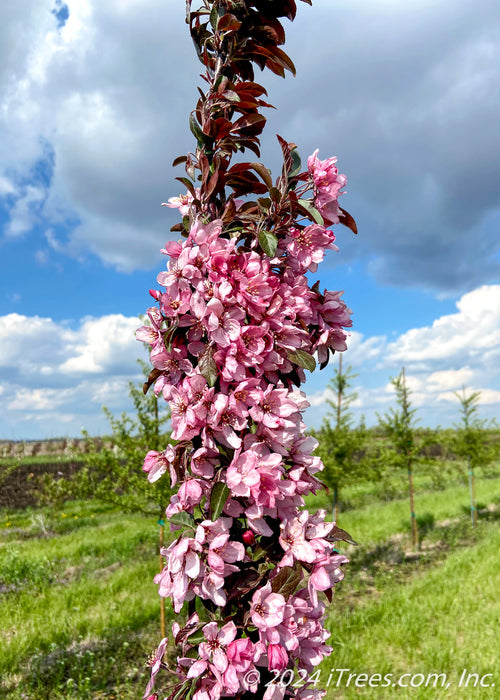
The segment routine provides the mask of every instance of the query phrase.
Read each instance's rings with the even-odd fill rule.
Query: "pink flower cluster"
[[[342,194],[341,189],[345,186],[347,179],[345,175],[339,173],[336,166],[337,158],[333,157],[322,161],[317,158],[318,149],[308,159],[308,168],[314,180],[315,200],[315,205],[325,220],[331,224],[339,222],[339,217],[342,213],[338,204],[338,197]]]
[[[160,306],[148,309],[149,324],[137,330],[137,339],[151,345],[151,362],[156,371],[154,391],[170,403],[173,439],[179,442],[162,452],[148,452],[143,468],[152,482],[169,473],[172,485],[179,485],[165,513],[178,537],[162,551],[167,565],[155,578],[161,596],[171,597],[176,614],[187,604],[190,619],[183,628],[174,622],[173,637],[184,653],[177,659],[178,682],[195,689],[193,700],[216,700],[259,688],[250,670],[270,671],[296,667],[310,671],[332,650],[326,643],[329,634],[322,625],[326,609],[317,592],[329,592],[342,577],[341,565],[348,560],[334,551],[333,523],[325,522],[325,512],[310,514],[304,507],[304,497],[323,487],[316,475],[324,466],[313,453],[317,442],[306,435],[301,412],[309,405],[303,393],[295,388],[305,381],[304,367],[313,355],[325,363],[330,351],[343,351],[351,313],[339,292],[320,292],[318,286],[311,287],[305,273],[316,269],[326,250],[334,248],[335,235],[325,226],[314,223],[308,226],[293,225],[279,235],[275,257],[262,253],[257,238],[249,245],[226,233],[221,220],[207,222],[193,213],[193,224],[185,241],[167,243],[164,251],[170,258],[166,270],[157,276],[163,291],[150,291]],[[345,180],[334,166],[335,158],[320,162],[314,153],[308,161],[316,207],[329,222],[338,221],[334,203]],[[286,695],[304,699],[320,697],[316,690],[295,690],[270,684],[264,700],[280,700]],[[169,202],[188,213],[192,197]],[[205,622],[194,609],[197,598],[206,610]]]

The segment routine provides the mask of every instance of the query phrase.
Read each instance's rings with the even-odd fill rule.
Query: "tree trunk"
[[[412,540],[413,547],[417,549],[419,548],[419,542],[418,529],[414,507],[413,473],[412,475],[411,463],[408,469],[409,491],[410,504],[411,518]]]
[[[342,392],[342,353],[339,353],[339,365],[338,372],[339,380],[338,387],[337,408],[336,425],[338,430],[340,426],[341,416]]]
[[[476,503],[475,486],[474,473],[469,456],[468,461],[468,466],[469,468],[468,472],[469,478],[470,498],[470,502],[471,516],[472,526],[475,528],[477,524],[477,512]]]
[[[165,598],[162,596],[160,596],[160,630],[162,640],[166,635],[165,608]],[[160,520],[159,545],[159,569],[160,573],[163,571],[164,565],[163,557],[161,553],[162,548],[164,543],[164,525],[162,520]]]

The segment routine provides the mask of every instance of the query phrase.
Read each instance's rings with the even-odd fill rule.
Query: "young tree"
[[[53,497],[60,500],[93,498],[116,506],[124,512],[137,512],[161,518],[172,492],[166,482],[158,482],[153,489],[146,483],[140,471],[144,462],[144,451],[150,446],[157,450],[165,449],[171,441],[169,434],[162,429],[169,419],[169,413],[163,403],[159,407],[157,396],[152,393],[144,395],[142,388],[129,381],[128,388],[135,410],[134,416],[124,413],[117,417],[104,405],[103,409],[111,430],[110,434],[103,438],[90,436],[88,432],[83,431],[84,440],[77,443],[72,452],[82,461],[82,466],[71,478],[58,480],[55,485],[51,474],[39,481],[40,492],[47,500]],[[150,372],[144,361],[138,360],[146,378]]]
[[[451,442],[453,452],[465,460],[467,465],[470,495],[470,505],[472,526],[476,528],[477,520],[477,514],[475,490],[475,470],[479,467],[486,467],[499,457],[499,447],[497,443],[488,443],[485,432],[488,425],[486,420],[481,419],[477,416],[478,406],[481,396],[481,392],[477,391],[467,394],[464,385],[461,393],[454,392],[460,403],[460,423],[455,425],[455,431]]]
[[[217,700],[221,697],[272,699],[291,697],[304,700],[323,696],[318,690],[273,684],[273,671],[304,669],[308,674],[330,651],[324,626],[326,607],[317,592],[324,591],[329,600],[346,558],[336,552],[334,542],[348,536],[326,520],[324,510],[312,515],[305,508],[304,496],[322,487],[315,474],[323,465],[311,454],[315,441],[304,435],[302,412],[309,404],[298,389],[305,380],[304,368],[327,367],[330,351],[346,349],[344,328],[351,326],[350,313],[338,292],[320,291],[319,282],[310,287],[307,272],[315,272],[327,249],[334,247],[333,223],[343,223],[355,231],[354,221],[337,203],[346,178],[338,172],[334,157],[321,161],[314,152],[303,171],[296,145],[279,138],[284,164],[276,180],[261,162],[230,162],[233,156],[248,150],[260,157],[259,138],[266,120],[260,113],[266,90],[254,81],[254,64],[283,76],[295,66],[281,48],[286,36],[280,18],[296,16],[296,0],[205,0],[195,11],[187,1],[187,19],[207,84],[189,121],[197,143],[196,151],[173,161],[184,164],[187,177],[179,178],[188,192],[167,204],[178,208],[183,219],[174,227],[186,240],[167,243],[168,266],[157,278],[162,290],[150,292],[160,306],[147,310],[154,329],[140,328],[138,340],[150,339],[152,371],[150,381],[172,407],[172,436],[179,441],[175,448],[149,453],[144,464],[150,479],[167,472],[178,488],[165,512],[177,537],[165,551],[166,567],[156,578],[161,596],[172,598],[176,615],[184,609],[189,616],[183,628],[176,619],[171,631],[180,652],[174,674],[166,678],[169,700]],[[152,674],[145,695],[150,694],[160,669],[170,670],[163,660],[168,641],[164,638],[151,660]]]
[[[390,439],[392,450],[391,464],[397,467],[407,468],[411,519],[412,543],[416,549],[419,545],[419,536],[414,501],[413,472],[414,464],[418,458],[418,449],[415,438],[415,426],[417,421],[415,417],[416,409],[411,409],[410,394],[406,381],[405,367],[396,378],[390,378],[396,393],[396,400],[398,408],[391,408],[383,417],[378,416],[380,426]]]
[[[356,428],[353,427],[354,418],[350,406],[357,397],[356,393],[351,391],[354,375],[350,366],[342,372],[342,353],[339,353],[339,362],[334,374],[328,385],[335,397],[335,401],[328,398],[327,402],[332,410],[324,421],[318,436],[319,444],[317,451],[325,467],[322,477],[327,486],[332,490],[333,500],[333,518],[336,523],[338,519],[340,489],[346,483],[350,483],[363,472],[363,466],[360,454],[364,447],[366,440],[366,430],[363,423]]]
[[[155,450],[164,450],[171,441],[169,433],[162,430],[171,415],[163,402],[160,408],[157,397],[153,392],[145,395],[142,387],[128,382],[129,394],[136,412],[133,416],[123,413],[116,418],[107,407],[103,408],[111,429],[111,434],[103,438],[92,437],[84,430],[84,442],[76,445],[74,452],[83,463],[72,477],[54,480],[52,473],[44,475],[36,480],[41,500],[59,504],[70,499],[95,499],[114,505],[124,512],[137,512],[158,518],[159,530],[159,552],[164,544],[164,513],[172,492],[167,480],[157,481],[153,489],[140,472],[144,462],[144,453],[150,446]],[[160,598],[160,633],[165,636],[165,601]],[[144,361],[138,360],[146,379],[149,374],[149,369]],[[164,565],[163,556],[159,553],[159,564],[160,572]]]

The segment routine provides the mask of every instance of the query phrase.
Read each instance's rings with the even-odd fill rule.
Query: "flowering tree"
[[[178,177],[188,191],[166,205],[178,208],[183,220],[172,228],[186,240],[167,243],[163,251],[169,258],[166,270],[157,276],[162,290],[149,292],[160,306],[148,309],[150,325],[138,329],[137,338],[150,343],[153,369],[147,383],[170,404],[173,438],[179,442],[162,452],[149,451],[143,467],[152,482],[167,474],[178,489],[165,512],[176,539],[162,551],[167,565],[155,579],[161,596],[171,597],[175,613],[187,613],[172,625],[173,640],[180,652],[172,670],[164,660],[168,640],[163,639],[150,662],[152,674],[144,697],[157,698],[152,691],[159,671],[166,670],[163,690],[170,699],[213,700],[221,697],[278,699],[293,697],[310,700],[324,696],[306,682],[296,688],[281,674],[296,669],[307,675],[331,652],[323,624],[325,607],[317,592],[324,592],[329,601],[346,559],[335,551],[335,541],[349,536],[325,520],[324,510],[311,515],[304,507],[304,496],[324,487],[316,475],[323,467],[319,457],[311,456],[317,441],[305,435],[301,414],[308,404],[299,387],[305,380],[305,370],[327,366],[330,353],[346,350],[344,329],[352,324],[341,292],[320,291],[318,282],[311,287],[305,273],[315,272],[327,249],[336,249],[331,224],[343,223],[355,231],[354,219],[337,204],[346,178],[338,172],[335,158],[320,160],[315,151],[303,172],[296,146],[278,137],[285,163],[276,181],[261,162],[230,162],[235,153],[251,150],[259,157],[259,137],[266,120],[260,113],[266,92],[254,79],[253,64],[283,76],[294,64],[280,47],[285,37],[279,17],[295,18],[295,0],[206,0],[195,12],[187,1],[187,21],[204,71],[202,76],[207,86],[189,120],[197,143],[196,152],[177,158],[174,164],[184,163],[187,177]]]

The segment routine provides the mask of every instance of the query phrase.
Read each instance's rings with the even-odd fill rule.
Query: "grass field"
[[[346,550],[351,560],[344,582],[337,587],[328,621],[334,653],[320,668],[318,688],[330,683],[327,698],[425,698],[500,697],[494,688],[467,688],[457,688],[462,670],[482,676],[495,672],[499,689],[500,625],[500,529],[499,525],[500,481],[498,477],[477,481],[477,500],[486,506],[475,532],[469,524],[467,487],[455,480],[439,491],[419,490],[416,499],[417,515],[429,514],[421,557],[410,556],[408,505],[404,497],[382,502],[361,486],[347,491],[348,509],[340,514],[339,522],[361,545]],[[141,516],[124,515],[91,502],[67,503],[61,512],[39,509],[0,513],[0,697],[10,700],[84,700],[141,698],[148,674],[142,664],[159,639],[159,604],[153,577],[156,570],[157,524]],[[368,687],[362,676],[346,685],[348,673],[339,680],[338,668],[353,674],[393,674],[392,683],[402,674],[423,674],[403,681],[423,682],[419,687]],[[423,686],[429,673],[447,673],[448,690]],[[327,498],[313,497],[308,507],[330,507]]]

